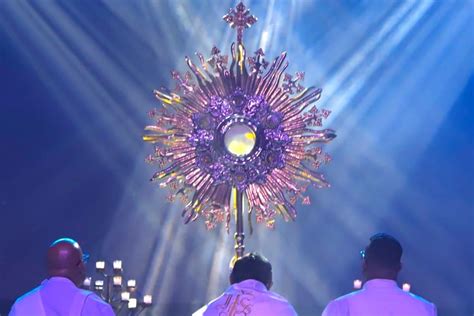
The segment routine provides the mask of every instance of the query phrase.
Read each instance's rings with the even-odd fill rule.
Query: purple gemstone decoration
[[[198,127],[200,129],[213,131],[215,127],[215,122],[214,118],[211,115],[207,114],[197,113],[193,115],[193,125]]]
[[[273,129],[277,128],[280,124],[282,119],[282,115],[280,113],[274,112],[269,114],[264,118],[263,123],[266,129]]]
[[[220,116],[222,117],[226,117],[232,114],[233,113],[233,109],[231,103],[227,100],[223,100],[221,104],[220,111],[221,109]]]
[[[264,103],[264,99],[263,98],[259,96],[254,96],[256,97],[250,97],[248,101],[245,105],[243,109],[243,114],[248,117],[254,117],[254,116],[260,108],[262,103]]]
[[[263,183],[267,174],[276,168],[284,168],[283,152],[286,146],[291,143],[291,139],[281,126],[283,114],[272,111],[262,96],[247,96],[238,87],[233,93],[223,98],[213,96],[208,104],[208,113],[198,113],[193,116],[193,134],[188,138],[189,143],[196,147],[196,155],[199,167],[209,172],[213,179],[219,183],[231,182],[229,183],[240,190],[245,190],[251,183]],[[224,125],[228,120],[234,120],[240,124],[247,124],[256,128],[256,141],[258,150],[253,150],[257,153],[245,158],[245,165],[241,158],[236,158],[231,153],[222,150],[223,146],[222,141],[225,131],[223,133],[218,129],[214,132],[214,127]]]

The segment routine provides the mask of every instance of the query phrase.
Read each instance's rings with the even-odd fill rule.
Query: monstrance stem
[[[235,242],[235,258],[237,259],[243,257],[245,249],[244,242],[245,234],[244,234],[243,211],[243,198],[244,192],[243,192],[235,188],[233,190],[235,193],[235,218],[236,228],[234,236]]]

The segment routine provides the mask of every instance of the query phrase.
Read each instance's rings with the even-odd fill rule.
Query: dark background
[[[232,253],[232,238],[221,228],[206,233],[203,223],[181,224],[179,203],[167,204],[165,193],[147,181],[154,170],[143,161],[152,148],[141,142],[142,129],[148,122],[147,111],[160,105],[153,100],[152,89],[175,84],[168,80],[170,69],[184,70],[183,57],[199,50],[207,55],[215,43],[226,53],[235,34],[219,19],[234,2],[200,1],[0,1],[0,237],[0,313],[6,313],[15,298],[39,284],[44,277],[44,257],[47,246],[58,237],[69,236],[77,239],[94,260],[123,258],[126,276],[137,278],[141,289],[155,295],[154,315],[187,315],[227,287],[227,266]],[[350,291],[353,279],[360,278],[358,253],[374,232],[385,231],[397,236],[405,248],[404,268],[399,281],[412,283],[412,290],[437,304],[440,315],[472,315],[474,311],[474,124],[474,10],[472,1],[340,1],[246,1],[260,21],[245,34],[249,52],[263,46],[269,60],[286,48],[291,71],[306,70],[305,83],[324,88],[320,106],[333,111],[327,126],[336,129],[339,137],[325,148],[335,159],[323,169],[332,184],[332,189],[311,192],[312,206],[300,206],[297,223],[278,222],[275,232],[259,226],[248,239],[247,249],[262,251],[274,264],[275,290],[291,300],[300,315],[318,315],[329,300]]]

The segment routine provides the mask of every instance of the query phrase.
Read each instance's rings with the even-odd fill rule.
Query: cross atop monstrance
[[[246,8],[246,6],[241,2],[234,8],[230,8],[229,13],[223,16],[223,20],[227,22],[231,27],[237,29],[237,43],[240,44],[243,42],[243,33],[244,29],[249,28],[258,20],[254,15],[250,15],[250,10]]]

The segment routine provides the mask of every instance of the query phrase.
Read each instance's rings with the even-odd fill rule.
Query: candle
[[[96,290],[102,290],[104,285],[104,281],[102,280],[96,280],[94,284]]]
[[[122,261],[120,260],[116,260],[114,261],[113,262],[113,269],[116,270],[122,270]]]
[[[105,261],[97,261],[96,264],[96,269],[99,270],[104,270],[105,268]]]
[[[122,284],[122,276],[118,275],[119,276],[114,276],[113,279],[113,285],[116,286],[121,286]]]
[[[127,287],[132,288],[136,287],[136,280],[132,279],[130,279],[129,281],[128,279],[127,286]]]
[[[135,309],[137,306],[137,299],[135,298],[130,298],[128,302],[128,308],[131,309]]]
[[[130,299],[130,293],[125,291],[126,292],[121,292],[121,301],[129,301]]]
[[[411,286],[409,283],[404,283],[402,286],[403,291],[408,292],[410,292]]]
[[[353,285],[354,289],[360,289],[362,286],[362,281],[358,279],[357,279],[353,281]]]
[[[152,295],[144,295],[143,299],[143,303],[147,305],[151,305],[152,303]]]
[[[91,285],[91,281],[92,281],[91,277],[86,277],[83,282],[83,286],[86,287],[90,287]]]

